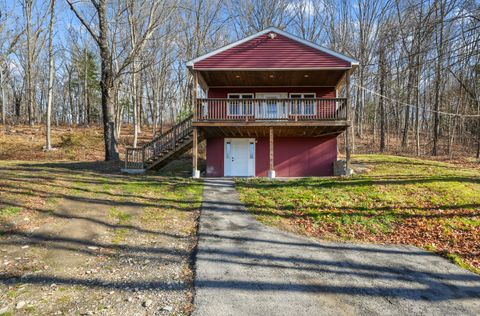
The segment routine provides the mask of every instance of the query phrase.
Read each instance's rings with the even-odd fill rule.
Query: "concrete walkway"
[[[264,226],[251,217],[240,203],[232,179],[206,179],[200,226],[200,234],[196,264],[194,315],[356,315],[480,315],[480,277],[462,269],[442,258],[414,247],[404,246],[359,245],[355,244],[318,242]]]

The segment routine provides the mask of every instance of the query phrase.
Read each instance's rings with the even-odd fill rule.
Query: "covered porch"
[[[333,166],[336,160],[336,137],[348,130],[351,124],[350,99],[348,94],[350,82],[349,78],[351,69],[319,70],[297,70],[281,71],[261,70],[239,71],[237,75],[225,75],[226,71],[199,71],[192,69],[193,82],[196,87],[193,98],[193,111],[192,126],[194,130],[193,174],[199,176],[196,138],[199,134],[207,140],[207,176],[266,176],[273,178],[280,176],[314,175],[319,176],[333,174]],[[235,158],[239,156],[246,156],[243,171],[236,173],[234,168],[229,167],[233,158],[236,164],[244,164]],[[346,146],[346,168],[350,168],[350,147]],[[310,167],[310,173],[301,173],[304,167]],[[299,152],[296,158],[288,153],[293,151]],[[223,78],[225,86],[218,86]],[[348,144],[350,135],[346,135]],[[242,76],[249,79],[242,81]],[[233,156],[226,151],[232,151]],[[254,160],[249,164],[248,159]],[[318,174],[315,170],[322,170]],[[239,145],[242,149],[236,150]]]
[[[297,69],[277,71],[266,69],[245,70],[239,71],[213,70],[201,70],[191,69],[194,87],[193,114],[193,121],[197,122],[280,121],[290,122],[303,121],[342,121],[346,126],[348,119],[347,107],[348,99],[346,95],[339,97],[340,91],[349,76],[350,68],[346,69],[316,70],[301,70]]]

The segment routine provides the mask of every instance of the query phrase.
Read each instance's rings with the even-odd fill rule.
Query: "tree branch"
[[[158,28],[161,16],[153,17],[156,15],[158,8],[158,4],[153,4],[152,8],[151,8],[149,16],[148,23],[146,30],[144,33],[136,43],[132,43],[133,45],[132,49],[118,70],[116,77],[122,75],[124,70],[131,64],[134,59],[142,50],[146,43],[152,35],[154,31]]]
[[[100,45],[99,37],[91,28],[87,22],[80,14],[74,6],[71,0],[66,0],[70,8],[74,13],[76,16],[84,26],[91,35],[98,45]],[[93,5],[96,7],[98,7],[95,5],[95,1],[92,0]]]

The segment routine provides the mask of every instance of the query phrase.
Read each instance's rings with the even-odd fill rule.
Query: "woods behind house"
[[[61,0],[15,0],[0,2],[0,85],[1,123],[7,126],[18,124],[44,124],[48,132],[50,125],[104,125],[105,160],[119,160],[117,141],[121,135],[123,125],[133,125],[131,146],[139,145],[138,136],[147,129],[154,134],[162,133],[171,124],[188,115],[191,111],[192,81],[185,64],[197,56],[271,26],[276,27],[333,50],[352,57],[360,62],[360,67],[353,73],[351,89],[354,130],[353,144],[367,143],[370,151],[386,152],[394,148],[413,155],[451,156],[468,155],[480,159],[480,55],[480,6],[477,0],[211,0],[122,1],[90,0],[81,1]],[[51,147],[47,131],[46,150]]]

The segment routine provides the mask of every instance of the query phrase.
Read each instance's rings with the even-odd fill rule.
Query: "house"
[[[237,176],[280,177],[327,176],[334,174],[334,165],[337,160],[337,137],[350,128],[350,111],[348,91],[350,73],[358,66],[358,62],[348,57],[297,37],[276,28],[271,27],[262,31],[218,49],[188,62],[187,66],[193,77],[193,115],[175,126],[170,132],[160,136],[142,149],[128,149],[126,162],[130,159],[130,167],[136,164],[140,168],[146,169],[160,166],[162,161],[168,161],[167,157],[172,157],[193,147],[193,177],[199,177],[198,162],[198,143],[205,138],[206,144],[206,177]],[[349,165],[349,144],[347,131],[347,166]]]

